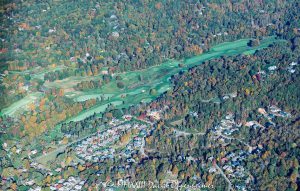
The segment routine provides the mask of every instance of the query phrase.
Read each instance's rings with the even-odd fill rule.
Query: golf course
[[[253,47],[248,46],[249,39],[244,39],[231,42],[222,43],[211,48],[211,50],[200,55],[178,61],[176,60],[170,60],[167,62],[146,69],[113,74],[116,76],[120,76],[121,80],[116,80],[114,76],[111,81],[98,89],[82,91],[75,90],[74,87],[79,83],[83,81],[87,81],[101,79],[103,75],[85,77],[73,76],[65,79],[52,82],[46,82],[44,85],[49,88],[53,87],[62,88],[65,90],[65,96],[77,102],[85,101],[89,99],[101,98],[103,100],[100,103],[88,109],[81,112],[76,116],[70,118],[65,122],[72,121],[79,121],[96,113],[103,112],[111,103],[117,108],[127,107],[142,102],[149,102],[171,88],[170,77],[175,74],[200,64],[204,61],[223,56],[231,56],[241,54],[253,54],[256,50],[268,47],[275,42],[284,42],[284,40],[277,39],[274,35],[261,40],[259,46]],[[25,107],[29,103],[36,100],[36,96],[29,96],[22,99],[2,111],[3,114],[13,115],[17,110]],[[116,85],[119,81],[123,82],[124,88],[120,88]],[[155,90],[150,94],[150,89]],[[179,67],[179,62],[182,65]],[[34,95],[38,92],[33,92]]]
[[[223,56],[229,56],[241,54],[253,54],[256,50],[268,47],[275,42],[284,41],[276,39],[273,35],[262,40],[259,46],[253,47],[249,47],[247,44],[250,39],[244,39],[232,42],[223,43],[213,47],[209,52],[190,58],[181,61],[171,60],[160,65],[151,67],[143,70],[133,71],[123,73],[113,74],[116,76],[120,76],[125,86],[122,90],[116,86],[118,81],[115,78],[110,82],[99,89],[88,91],[73,91],[69,97],[73,98],[76,101],[82,101],[100,96],[105,97],[104,101],[100,104],[82,112],[78,115],[71,118],[67,121],[79,121],[96,113],[103,112],[109,104],[113,104],[117,108],[126,107],[137,104],[141,102],[149,102],[172,87],[170,81],[171,76],[181,71],[183,71],[200,64],[204,61]],[[79,83],[81,81],[92,80],[96,80],[102,76],[94,76],[92,77],[73,77],[60,81],[49,83],[48,86],[66,88],[72,88],[75,82]],[[151,94],[149,93],[151,89],[155,89],[157,93]],[[183,63],[183,66],[179,67],[179,63]],[[141,75],[143,79],[139,79]]]

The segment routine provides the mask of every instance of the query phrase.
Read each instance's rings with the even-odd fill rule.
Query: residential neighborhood
[[[131,1],[83,0],[70,1],[60,0],[2,0],[0,6],[1,18],[0,31],[0,191],[142,191],[147,190],[162,191],[300,191],[300,76],[300,2],[296,0],[245,1],[241,0],[226,1],[194,0],[135,0]]]

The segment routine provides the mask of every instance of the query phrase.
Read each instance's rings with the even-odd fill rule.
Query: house
[[[240,162],[238,161],[234,161],[230,164],[234,167],[241,165],[240,164]]]
[[[216,168],[214,167],[210,167],[209,172],[209,173],[213,173],[216,172]]]
[[[6,53],[7,51],[7,49],[6,48],[2,48],[1,50],[0,48],[0,53]]]
[[[143,144],[139,141],[134,141],[134,147],[138,147],[142,145]]]
[[[268,113],[264,110],[266,109],[261,108],[258,108],[258,112],[263,115],[266,115]]]
[[[269,108],[272,113],[276,113],[282,111],[276,106],[273,105],[269,107]]]
[[[281,111],[280,114],[282,117],[291,117],[291,114],[283,111]]]
[[[122,118],[126,120],[131,120],[132,116],[130,115],[123,115],[123,117]]]
[[[259,71],[258,74],[265,75],[266,74],[265,71]]]
[[[76,182],[76,179],[72,176],[70,176],[68,180],[72,182]]]
[[[25,185],[31,186],[36,183],[33,181],[35,180],[31,180],[24,183],[27,184]]]
[[[222,168],[225,170],[226,170],[226,172],[232,173],[233,171],[232,167],[228,165],[226,165]]]
[[[134,162],[135,164],[136,161],[134,159],[130,158],[126,160],[128,161],[126,162]]]
[[[152,117],[156,120],[160,120],[160,113],[157,111],[152,111],[148,114],[147,115]]]
[[[41,191],[42,190],[41,187],[37,186],[39,187],[37,187],[33,189],[34,188],[29,189],[29,191]]]
[[[195,117],[198,117],[198,113],[196,112],[191,111],[189,114]]]
[[[225,97],[224,95],[222,99],[225,100],[231,98],[227,95],[225,95]]]
[[[238,190],[245,191],[247,190],[245,186],[246,185],[237,185],[235,186]]]
[[[37,150],[33,150],[29,153],[33,155],[37,154]]]
[[[114,33],[113,31],[111,35],[113,36],[111,37],[118,38],[120,36],[118,32],[114,31]]]
[[[76,60],[76,57],[70,57],[70,61],[73,62],[77,61]]]
[[[60,183],[56,185],[56,189],[59,189],[63,187],[63,184]]]
[[[226,129],[227,130],[225,130],[222,132],[226,135],[231,135],[232,132],[231,131]]]
[[[63,183],[63,186],[68,186],[72,184],[70,183],[67,181]]]
[[[51,33],[56,32],[56,28],[54,26],[54,29],[49,29],[49,33]]]
[[[101,74],[106,75],[108,75],[108,70],[103,70],[102,69]]]
[[[272,66],[268,67],[268,69],[269,71],[273,71],[277,69],[277,66]]]
[[[77,185],[73,188],[75,188],[75,190],[81,190],[82,186],[83,185]]]
[[[110,16],[110,20],[111,19],[114,20],[112,19],[117,19],[117,16],[113,14],[113,15]]]
[[[294,69],[289,69],[290,74],[291,73],[295,73],[296,70]]]
[[[254,121],[248,121],[250,122],[246,122],[245,125],[245,126],[250,127],[251,127],[256,124]]]
[[[225,157],[221,159],[221,162],[224,163],[228,161],[228,158]]]
[[[141,114],[138,118],[139,120],[143,120],[147,117],[146,116],[145,114]]]
[[[235,153],[231,153],[226,157],[231,158],[235,157]]]
[[[142,129],[139,134],[142,136],[145,136],[147,133],[148,132],[144,129]]]

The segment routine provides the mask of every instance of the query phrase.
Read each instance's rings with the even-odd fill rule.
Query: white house
[[[277,66],[272,66],[268,67],[268,69],[269,71],[273,71],[277,69]]]

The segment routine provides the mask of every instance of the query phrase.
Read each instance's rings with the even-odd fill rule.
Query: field
[[[42,95],[43,94],[39,92],[35,92],[30,94],[18,101],[14,103],[8,107],[2,110],[2,115],[8,115],[10,116],[15,115],[15,114],[20,112],[20,110],[24,110],[29,104],[34,102],[35,100],[39,99]]]

